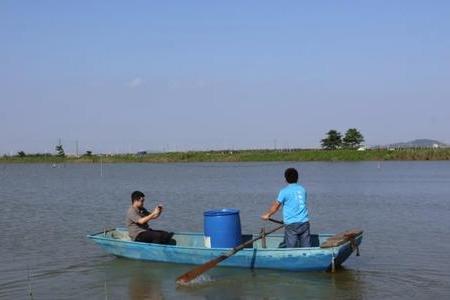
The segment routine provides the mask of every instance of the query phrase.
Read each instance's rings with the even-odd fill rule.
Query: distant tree
[[[20,157],[25,157],[26,155],[26,153],[24,151],[20,151],[16,154]]]
[[[57,156],[61,157],[65,157],[65,154],[62,144],[60,144],[56,146],[55,149],[57,153]]]
[[[84,155],[87,156],[92,156],[92,151],[88,151],[90,150],[86,151]]]
[[[347,149],[358,149],[364,141],[364,138],[362,134],[355,128],[351,128],[347,130],[343,139],[343,147]]]
[[[333,150],[338,149],[341,147],[342,143],[342,138],[341,133],[335,130],[329,130],[327,133],[325,138],[321,140],[321,145],[323,149],[328,150]]]

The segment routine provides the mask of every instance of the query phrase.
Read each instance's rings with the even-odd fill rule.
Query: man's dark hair
[[[139,199],[139,198],[144,197],[146,196],[141,192],[139,191],[134,191],[131,195],[131,201],[132,203]]]
[[[297,183],[298,179],[298,173],[296,169],[294,168],[289,168],[285,170],[285,175],[284,173],[285,178],[288,183]]]

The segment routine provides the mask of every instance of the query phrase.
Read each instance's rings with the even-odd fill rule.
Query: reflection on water
[[[103,164],[103,176],[99,175],[99,166],[94,164],[78,165],[67,164],[64,168],[53,168],[49,165],[0,165],[0,208],[0,299],[27,299],[30,287],[35,299],[215,299],[219,298],[236,299],[285,299],[312,298],[317,299],[450,298],[450,270],[447,266],[450,249],[450,213],[450,162],[401,162],[359,163],[253,163],[183,164]],[[334,233],[357,226],[365,230],[360,257],[351,256],[342,268],[335,273],[315,272],[303,273],[225,268],[215,268],[207,273],[202,282],[190,286],[176,287],[175,278],[189,270],[191,266],[154,263],[120,259],[105,254],[97,245],[86,239],[87,234],[122,225],[129,202],[129,193],[134,190],[144,190],[149,208],[158,201],[164,203],[165,213],[153,226],[170,231],[201,231],[203,223],[202,211],[222,207],[240,208],[243,233],[258,232],[264,224],[259,217],[283,184],[282,173],[288,165],[300,169],[300,178],[308,190],[312,232]]]
[[[356,272],[342,268],[338,269],[336,273],[316,272],[304,273],[284,272],[269,270],[253,270],[230,268],[216,268],[211,271],[203,282],[185,286],[176,286],[175,278],[192,266],[186,266],[136,261],[125,259],[115,259],[97,266],[101,269],[107,285],[108,296],[112,298],[120,297],[122,288],[120,283],[124,278],[128,280],[127,290],[129,299],[164,299],[176,297],[210,299],[215,299],[223,297],[230,299],[246,298],[265,299],[283,298],[288,299],[296,299],[300,297],[330,299],[359,299],[363,294],[363,284]]]
[[[128,292],[129,299],[137,300],[140,299],[163,299],[161,287],[161,281],[159,276],[155,276],[156,274],[146,268],[138,268],[129,275]]]

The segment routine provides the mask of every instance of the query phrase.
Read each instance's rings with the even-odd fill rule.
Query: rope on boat
[[[357,244],[354,238],[351,238],[350,240],[352,251],[352,252],[356,250],[356,256],[360,256],[359,246]]]
[[[331,268],[331,272],[333,272],[334,274],[335,270],[335,257],[334,248],[332,253]]]
[[[356,250],[356,256],[360,256],[360,252],[359,247],[354,237],[353,237],[349,239],[350,244],[352,251],[352,252]],[[331,268],[331,272],[335,272],[335,253],[334,248],[332,253]]]

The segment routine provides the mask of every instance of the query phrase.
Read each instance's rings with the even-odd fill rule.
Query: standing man
[[[284,175],[288,185],[282,189],[279,193],[277,200],[273,201],[272,205],[267,212],[261,215],[262,219],[267,220],[279,210],[280,206],[283,206],[283,220],[285,225],[285,235],[284,242],[287,248],[300,247],[311,247],[310,236],[310,230],[309,217],[307,205],[307,194],[305,188],[298,184],[298,171],[294,168],[287,168]]]
[[[131,206],[128,210],[126,218],[126,222],[130,238],[135,241],[140,242],[167,244],[171,241],[173,234],[166,231],[158,230],[153,230],[149,227],[148,223],[150,220],[157,219],[161,214],[163,208],[162,205],[157,205],[152,212],[147,211],[144,207],[145,195],[139,191],[134,191],[131,195]]]

